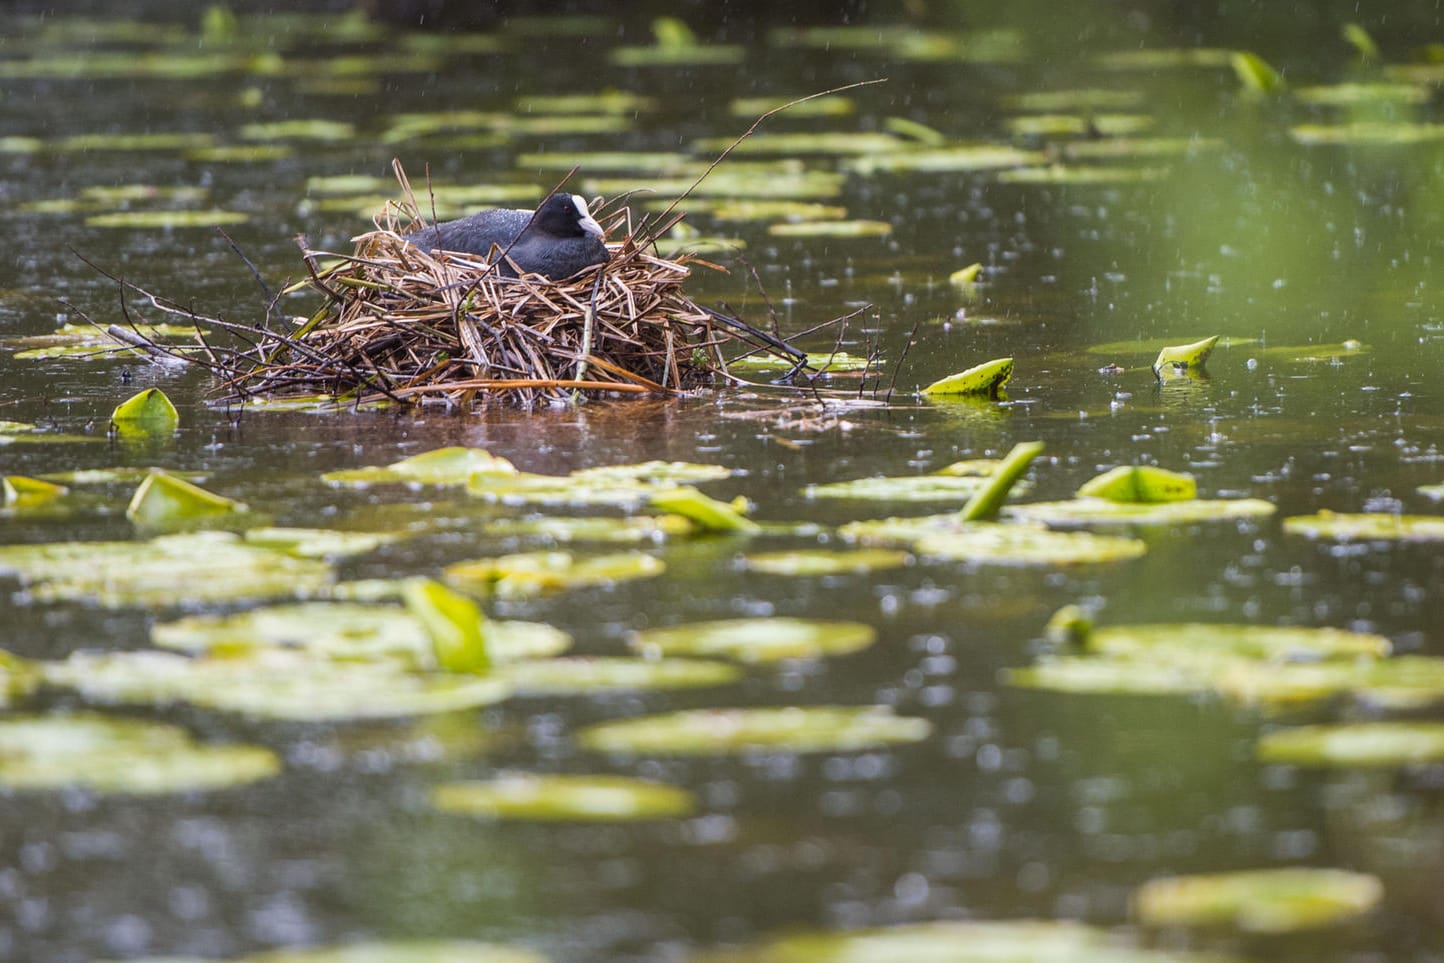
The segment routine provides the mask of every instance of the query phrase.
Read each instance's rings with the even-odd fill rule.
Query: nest
[[[323,394],[364,403],[382,400],[463,405],[489,400],[525,404],[592,393],[672,394],[712,383],[727,372],[722,347],[730,342],[805,360],[797,349],[741,322],[697,305],[683,288],[694,267],[721,268],[686,253],[671,260],[657,254],[655,240],[677,223],[681,214],[633,225],[625,209],[607,213],[607,201],[594,205],[609,234],[622,234],[621,241],[608,243],[610,261],[556,282],[534,274],[510,278],[480,256],[440,252],[436,256],[408,243],[403,233],[427,223],[399,165],[404,200],[391,202],[374,220],[375,229],[357,238],[353,254],[337,255],[313,250],[300,240],[308,278],[286,290],[310,289],[323,298],[313,315],[283,331],[279,325],[246,326],[198,316],[121,280],[121,286],[140,293],[165,312],[186,315],[196,326],[205,354],[187,357],[217,374],[225,400]],[[207,326],[234,333],[247,344],[241,349],[216,346],[199,332]],[[145,339],[147,348],[175,356],[175,350]],[[111,327],[112,333],[135,345],[137,336]]]

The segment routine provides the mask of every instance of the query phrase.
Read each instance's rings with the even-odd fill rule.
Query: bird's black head
[[[591,234],[599,238],[603,237],[602,228],[591,215],[584,199],[578,195],[558,193],[546,200],[536,211],[532,219],[530,229],[558,237],[579,237]]]

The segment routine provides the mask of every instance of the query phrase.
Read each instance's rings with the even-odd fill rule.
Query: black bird
[[[431,253],[442,250],[489,257],[494,246],[519,268],[521,273],[535,273],[552,280],[564,279],[589,266],[606,262],[610,256],[603,242],[603,231],[580,196],[558,193],[550,197],[535,211],[520,209],[494,209],[422,229],[406,236],[408,242]],[[507,277],[517,273],[503,260],[497,269]]]

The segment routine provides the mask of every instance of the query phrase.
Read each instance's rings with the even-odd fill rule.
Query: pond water
[[[518,695],[486,708],[396,721],[283,721],[197,705],[115,708],[54,685],[16,703],[10,714],[98,711],[180,725],[200,743],[253,743],[277,754],[279,773],[244,787],[156,794],[11,787],[0,820],[0,959],[59,961],[178,956],[226,960],[275,948],[425,938],[511,943],[559,960],[681,960],[795,933],[965,920],[1081,920],[1130,945],[1218,951],[1244,959],[1429,960],[1444,958],[1444,825],[1439,762],[1397,767],[1301,766],[1256,759],[1260,737],[1286,727],[1402,714],[1350,696],[1261,704],[1213,692],[1063,692],[1009,685],[1007,673],[1051,655],[1043,627],[1062,605],[1083,605],[1098,624],[1217,622],[1348,629],[1387,637],[1396,656],[1444,657],[1444,553],[1436,542],[1316,539],[1286,532],[1281,519],[1319,511],[1437,514],[1421,487],[1444,482],[1443,310],[1434,260],[1444,207],[1437,64],[1412,59],[1433,21],[1376,23],[1383,52],[1367,62],[1323,15],[1275,46],[1266,15],[1183,24],[1161,3],[1123,24],[1063,23],[1025,9],[920,29],[896,20],[831,34],[731,23],[718,34],[737,49],[659,47],[641,18],[515,19],[486,34],[387,34],[340,13],[134,24],[115,14],[37,19],[0,11],[1,221],[0,418],[41,429],[0,448],[0,475],[160,465],[262,511],[278,526],[386,529],[424,521],[416,535],[334,563],[342,580],[438,576],[451,563],[546,545],[502,533],[498,519],[617,511],[494,507],[453,487],[333,487],[319,476],[450,446],[484,448],[528,472],[555,474],[650,459],[720,464],[733,474],[700,487],[753,502],[764,534],[670,538],[645,547],[667,567],[659,576],[482,599],[490,616],[549,623],[574,637],[573,656],[628,656],[630,632],[690,622],[770,616],[862,622],[877,640],[843,654],[751,663],[712,687]],[[577,157],[579,189],[616,177],[663,179],[631,160],[588,167],[597,151],[675,152],[705,162],[771,103],[882,77],[840,95],[838,112],[778,114],[758,132],[843,134],[842,143],[776,145],[801,171],[840,172],[830,218],[885,222],[886,236],[788,236],[776,219],[722,220],[698,204],[687,221],[704,236],[733,238],[688,290],[814,350],[878,356],[873,374],[825,378],[834,402],[762,384],[663,400],[608,400],[532,410],[288,412],[216,408],[206,376],[122,359],[14,358],[15,342],[72,323],[121,321],[117,288],[78,256],[210,315],[252,322],[265,304],[246,265],[210,226],[113,226],[105,215],[157,209],[236,212],[226,232],[272,286],[302,273],[292,236],[344,251],[390,187],[391,158],[445,186],[509,187],[538,198],[567,170],[534,155]],[[1147,463],[1194,475],[1200,497],[1268,500],[1272,517],[1146,527],[1142,559],[1078,566],[998,564],[918,550],[903,567],[786,577],[748,567],[749,553],[844,546],[837,525],[962,505],[810,498],[806,487],[872,476],[918,475],[1043,441],[1020,501],[1061,500],[1106,468]],[[1383,898],[1365,919],[1290,935],[1140,926],[1133,894],[1158,876],[1300,866],[1347,869],[1378,878]],[[880,705],[929,725],[921,740],[832,751],[707,754],[606,750],[580,736],[594,724],[689,709]],[[432,806],[436,786],[504,774],[624,775],[691,791],[693,811],[628,822],[485,819]],[[147,648],[156,622],[246,607],[49,601],[7,576],[0,588],[2,647],[28,661]],[[129,483],[95,487],[66,514],[7,510],[0,543],[130,540]],[[180,409],[175,437],[139,444],[106,438],[112,407],[154,385]],[[919,387],[999,356],[1016,361],[1004,399],[921,400]],[[1158,382],[1150,366],[1160,347],[1225,336],[1202,372]],[[1286,68],[1287,90],[1255,93],[1239,80],[1227,51],[1251,48]],[[568,105],[544,98],[606,90],[644,99]],[[743,175],[737,195],[765,193],[780,173]],[[1438,721],[1437,686],[1403,716]],[[990,164],[959,144],[1021,151]],[[959,288],[948,277],[977,261],[979,282]],[[843,959],[774,947],[767,959]],[[619,549],[575,544],[580,557]]]

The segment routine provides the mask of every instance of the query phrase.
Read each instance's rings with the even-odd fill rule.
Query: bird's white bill
[[[591,215],[585,200],[580,195],[573,195],[572,197],[580,216],[579,225],[585,232],[593,234],[599,237],[604,237],[604,232],[600,225]]]

